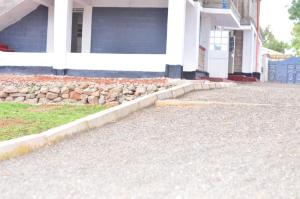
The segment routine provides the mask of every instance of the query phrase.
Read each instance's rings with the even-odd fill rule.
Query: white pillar
[[[243,34],[243,59],[242,72],[245,73],[250,73],[254,72],[253,70],[255,67],[255,50],[256,52],[255,45],[255,40],[254,31],[252,30],[245,30]]]
[[[55,61],[56,63],[54,67],[56,69],[62,69],[66,68],[66,54],[70,52],[71,52],[71,46],[72,24],[72,11],[73,5],[72,0],[55,0],[54,15],[54,45]]]
[[[54,8],[52,7],[48,7],[48,19],[47,36],[47,53],[52,53],[54,49]]]
[[[195,71],[198,69],[199,61],[199,50],[200,36],[199,38],[200,32],[200,3],[198,2],[193,5],[189,3],[187,4],[186,15],[186,23],[185,28],[186,26],[185,35],[185,39],[184,58],[184,71]]]
[[[178,65],[183,66],[184,52],[185,29],[186,5],[186,0],[169,0],[168,13],[168,17],[167,50],[167,64],[172,65]]]
[[[92,6],[86,6],[85,8],[84,6],[83,21],[82,44],[82,53],[90,53],[91,51],[91,40],[92,22]]]

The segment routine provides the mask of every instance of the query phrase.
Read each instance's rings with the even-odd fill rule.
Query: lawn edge
[[[41,133],[26,136],[6,141],[0,142],[0,162],[11,158],[27,154],[45,146],[54,144],[74,135],[94,129],[119,120],[135,112],[156,104],[156,100],[174,99],[193,91],[202,90],[206,90],[223,88],[235,86],[237,84],[230,82],[185,81],[178,81],[176,86],[169,89],[150,94],[134,100],[112,108],[93,114],[72,122],[46,131]]]

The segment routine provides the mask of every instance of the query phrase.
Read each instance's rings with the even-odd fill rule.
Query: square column
[[[82,39],[82,53],[90,53],[91,51],[91,40],[92,22],[92,10],[93,10],[92,6],[85,6],[84,9],[83,18],[83,22]]]
[[[195,2],[194,4],[188,3],[186,9],[186,15],[185,34],[185,38],[184,59],[184,71],[192,72],[197,70],[199,66],[199,56],[200,36],[199,38],[200,32],[200,14],[201,6],[199,2]]]
[[[47,36],[47,53],[52,53],[54,50],[54,7],[50,6],[52,7],[48,7],[48,19]]]
[[[182,74],[184,61],[184,52],[185,30],[186,8],[186,0],[169,0],[168,11],[168,16],[167,39],[167,59],[166,76],[173,78],[182,78]]]
[[[66,68],[66,54],[71,52],[71,46],[72,24],[72,15],[73,1],[71,0],[55,0],[54,15],[54,45],[55,63],[54,67],[55,69],[59,69],[61,70]]]
[[[254,31],[252,30],[245,30],[243,34],[243,53],[242,68],[242,72],[247,74],[247,73],[249,74],[254,72],[256,63],[256,49],[255,44],[256,40]]]

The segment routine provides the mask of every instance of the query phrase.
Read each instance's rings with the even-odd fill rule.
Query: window
[[[225,31],[220,29],[221,28],[216,28],[216,30],[211,31],[210,34],[210,50],[224,51],[228,51],[229,47],[229,31]]]

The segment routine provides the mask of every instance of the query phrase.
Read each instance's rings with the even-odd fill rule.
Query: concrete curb
[[[192,91],[205,90],[230,87],[236,85],[233,83],[217,83],[197,81],[187,81],[179,85],[167,90],[157,92],[137,99],[126,103],[103,111],[86,117],[62,126],[55,128],[49,130],[39,134],[32,135],[26,136],[11,140],[7,141],[0,142],[0,161],[8,159],[29,153],[44,146],[54,144],[64,139],[86,131],[101,127],[105,125],[119,120],[137,111],[153,105],[155,104],[157,100],[173,99],[181,96]]]

